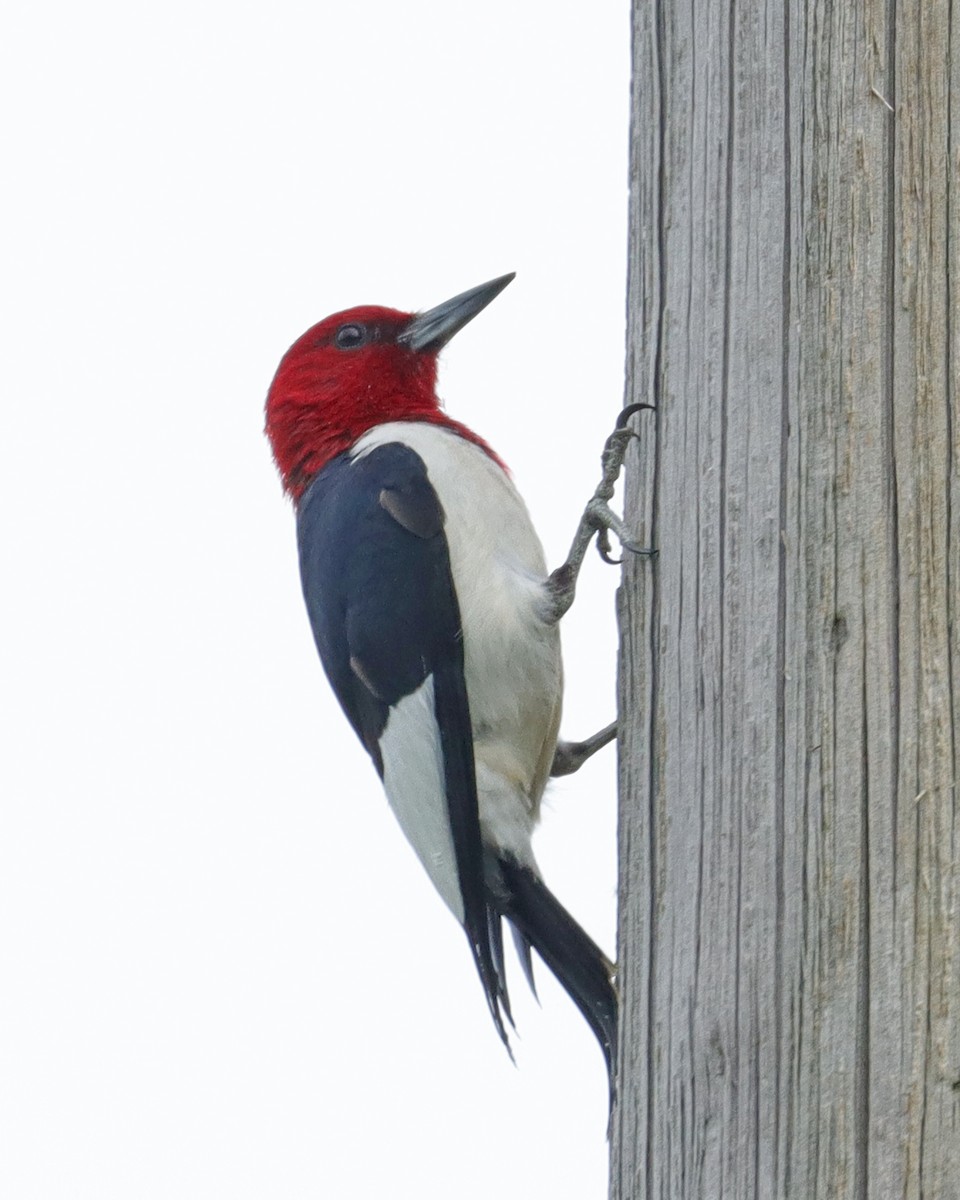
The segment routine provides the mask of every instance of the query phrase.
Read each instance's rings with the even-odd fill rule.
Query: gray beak
[[[426,312],[416,315],[398,336],[397,341],[415,351],[438,351],[465,325],[492,301],[516,277],[513,272],[478,286],[442,303]]]

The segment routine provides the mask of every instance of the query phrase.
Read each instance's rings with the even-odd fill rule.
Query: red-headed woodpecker
[[[501,460],[481,438],[443,413],[434,389],[440,348],[513,279],[507,274],[419,315],[378,307],[359,307],[330,316],[304,333],[284,355],[267,395],[267,431],[284,487],[295,501],[303,594],[323,668],[351,725],[373,760],[397,819],[438,891],[466,932],[496,1028],[509,1049],[503,1017],[511,1020],[503,957],[502,920],[507,920],[532,987],[531,945],[558,977],[601,1043],[612,1078],[616,1051],[617,1007],[612,964],[543,884],[530,845],[548,775],[567,773],[615,735],[612,726],[584,744],[557,743],[563,683],[557,621],[569,605],[584,550],[595,530],[625,531],[606,506],[629,433],[622,429],[608,443],[605,478],[586,513],[568,563],[550,576],[527,510]]]

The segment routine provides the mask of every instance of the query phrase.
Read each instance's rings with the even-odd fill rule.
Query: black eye
[[[355,349],[363,345],[367,340],[367,330],[363,325],[355,324],[345,324],[338,329],[335,336],[335,343],[338,348],[345,350]]]

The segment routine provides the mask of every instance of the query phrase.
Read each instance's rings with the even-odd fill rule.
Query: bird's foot
[[[613,722],[586,740],[579,742],[558,741],[550,773],[554,777],[568,775],[577,771],[592,755],[615,739],[617,734],[617,723]]]
[[[611,557],[610,532],[614,534],[625,551],[642,556],[656,555],[656,549],[638,546],[629,537],[623,520],[609,507],[630,440],[640,435],[626,425],[630,417],[641,410],[654,410],[653,404],[629,404],[619,415],[615,429],[606,442],[601,456],[602,478],[584,510],[566,561],[549,576],[548,585],[553,607],[551,619],[557,622],[573,604],[578,575],[588,546],[595,536],[598,553],[607,564],[616,565],[623,560]]]

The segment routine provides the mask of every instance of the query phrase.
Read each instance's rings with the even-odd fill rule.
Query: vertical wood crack
[[[857,1131],[854,1192],[860,1200],[871,1200],[870,1139],[871,1019],[871,998],[870,845],[870,741],[867,663],[868,626],[866,604],[862,600],[861,617],[861,677],[862,685],[861,770],[862,774],[859,906],[859,946],[858,1009],[856,1031],[856,1071],[855,1094]],[[866,569],[861,550],[861,578]]]
[[[774,807],[776,938],[774,990],[775,1052],[776,1063],[773,1162],[773,1177],[779,1187],[781,1176],[781,1119],[783,1050],[783,959],[785,887],[784,836],[786,738],[786,650],[787,598],[786,560],[787,554],[787,484],[790,425],[790,357],[792,314],[792,193],[791,188],[792,172],[790,67],[791,45],[790,6],[788,2],[783,9],[783,162],[784,186],[781,311],[781,391],[778,532],[775,769],[776,774]]]

